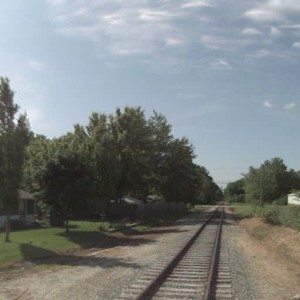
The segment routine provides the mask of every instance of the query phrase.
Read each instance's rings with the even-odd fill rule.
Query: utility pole
[[[262,167],[260,167],[259,172],[259,206],[262,206],[263,198],[263,171]]]

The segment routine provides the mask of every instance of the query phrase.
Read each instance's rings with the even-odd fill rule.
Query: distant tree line
[[[294,190],[300,190],[300,171],[296,171],[292,169],[288,169],[281,158],[276,157],[270,160],[266,160],[259,168],[249,167],[249,172],[240,179],[234,182],[228,184],[224,191],[224,195],[226,200],[234,202],[250,202],[258,205],[262,205],[266,203],[271,203],[286,204],[286,195]]]
[[[8,78],[1,78],[0,88],[0,206],[11,213],[17,206],[17,189],[22,187],[38,196],[40,200],[40,206],[49,215],[51,223],[55,225],[61,225],[68,221],[69,217],[102,211],[109,200],[119,198],[125,195],[129,195],[142,199],[151,194],[159,195],[169,202],[212,203],[222,198],[222,192],[204,167],[197,165],[193,162],[195,158],[194,148],[187,138],[175,138],[172,134],[172,128],[165,116],[155,112],[150,118],[146,119],[144,112],[140,107],[125,107],[124,110],[117,109],[115,113],[110,115],[97,113],[90,115],[88,126],[75,125],[74,130],[60,137],[51,139],[41,135],[32,134],[26,115],[21,115],[16,119],[18,107],[14,102],[13,92],[10,88]]]

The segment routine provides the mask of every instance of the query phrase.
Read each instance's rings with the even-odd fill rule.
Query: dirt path
[[[261,297],[260,299],[272,300],[289,299],[294,296],[300,294],[300,233],[284,227],[268,225],[256,218],[242,220],[239,224],[240,228],[240,234],[234,239],[237,246],[241,247],[245,255],[248,264],[255,274],[258,287]]]

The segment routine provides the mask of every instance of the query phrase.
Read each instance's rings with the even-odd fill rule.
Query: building
[[[19,198],[18,209],[16,213],[10,215],[10,219],[13,220],[19,220],[23,222],[25,223],[23,224],[31,224],[35,222],[36,212],[36,201],[32,194],[29,193],[23,190],[19,190]],[[4,210],[0,210],[0,228],[5,227],[6,219],[6,213]]]
[[[287,199],[287,203],[291,205],[300,205],[300,192],[298,192],[294,193],[288,194]]]

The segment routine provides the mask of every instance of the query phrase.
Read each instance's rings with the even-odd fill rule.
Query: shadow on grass
[[[68,253],[74,250],[67,250],[60,253],[37,246],[30,243],[21,243],[20,248],[24,260],[38,264],[81,265],[95,267],[99,266],[104,267],[111,267],[118,266],[139,268],[139,266],[117,258],[96,257],[91,254],[87,256],[81,256]],[[79,247],[84,249],[93,247],[93,252],[98,252],[109,248],[113,248],[120,245],[133,247],[152,242],[154,240],[139,238],[132,238],[108,236],[102,233],[94,231],[95,232],[79,231],[72,231],[67,234],[63,233],[56,234],[66,238],[77,244]]]
[[[97,267],[106,268],[110,268],[118,266],[122,267],[139,268],[141,267],[137,264],[131,263],[119,258],[97,257],[92,255],[88,256],[79,256],[71,254],[57,254],[56,252],[49,250],[30,244],[21,244],[20,249],[23,255],[24,260],[33,262],[35,264],[51,265],[52,264],[59,265],[80,266]]]
[[[159,227],[155,229],[148,229],[141,231],[137,230],[133,228],[123,228],[118,231],[125,235],[143,235],[154,234],[152,235],[159,234],[164,234],[175,233],[186,232],[186,230],[182,230],[174,228],[172,229],[167,229],[159,228]]]

